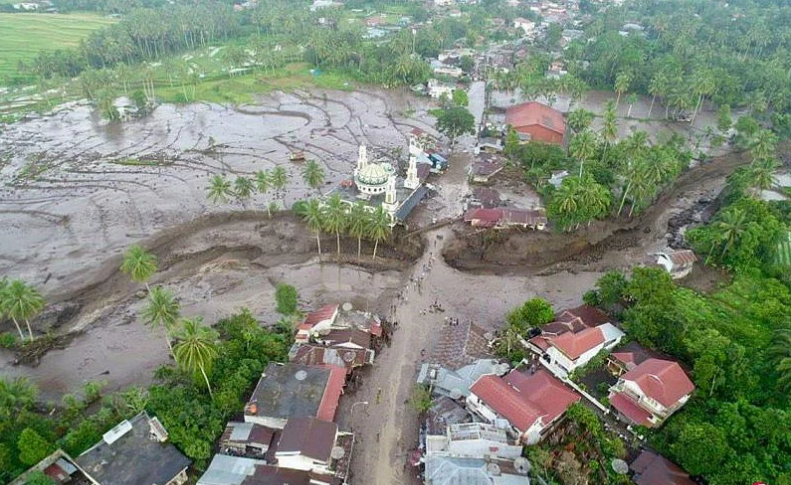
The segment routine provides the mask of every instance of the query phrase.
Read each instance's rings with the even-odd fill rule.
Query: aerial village
[[[696,392],[693,367],[673,355],[637,343],[640,337],[618,318],[626,297],[607,308],[598,289],[568,295],[557,288],[565,283],[531,285],[526,278],[490,283],[512,268],[496,263],[485,267],[469,256],[469,273],[489,279],[489,286],[478,288],[443,256],[443,244],[454,237],[481,241],[481,262],[488,243],[518,234],[534,247],[570,229],[548,215],[546,194],[564,188],[564,180],[576,178],[576,167],[540,171],[534,176],[505,152],[536,144],[568,153],[571,140],[582,131],[572,127],[573,94],[521,96],[492,82],[513,72],[549,34],[560,37],[543,77],[556,81],[570,75],[564,49],[585,36],[584,25],[591,17],[573,0],[507,0],[509,6],[529,9],[531,18],[492,19],[493,30],[508,32],[507,39],[477,51],[461,41],[429,60],[431,75],[426,82],[403,88],[420,99],[417,110],[389,126],[398,135],[385,144],[361,135],[329,157],[343,168],[314,185],[317,205],[324,210],[340,200],[348,214],[360,206],[370,214],[383,213],[401,245],[411,235],[428,235],[412,268],[395,288],[356,299],[361,290],[338,268],[334,289],[351,298],[343,300],[325,288],[312,292],[306,312],[298,314],[286,360],[268,362],[251,392],[245,394],[243,411],[234,413],[200,467],[175,445],[161,419],[144,410],[116,424],[87,450],[73,457],[59,447],[9,484],[26,485],[42,473],[58,485],[382,485],[393,483],[436,485],[586,485],[590,484],[691,485],[708,483],[656,451],[647,437],[686,405]],[[634,246],[625,267],[650,268],[681,282],[702,265],[679,231],[669,231],[646,246]],[[426,27],[407,16],[352,8],[353,15],[363,23],[366,41],[384,42],[401,30]],[[473,131],[450,136],[424,119],[453,104],[460,92],[475,119]],[[463,6],[478,4],[477,0],[426,0],[436,18],[463,18]],[[277,154],[299,170],[312,157],[310,144],[293,141]],[[645,27],[636,21],[620,24],[619,37],[645,37]],[[313,0],[311,13],[344,10],[344,1]],[[466,313],[463,303],[447,310],[441,296],[450,293],[481,307]],[[314,229],[321,263],[321,231],[332,233],[341,267],[341,230]],[[516,294],[525,304],[507,313],[499,310]],[[235,3],[236,14],[257,9],[259,1]],[[12,8],[31,12],[50,3],[22,3]],[[319,18],[322,28],[337,29],[337,17]],[[283,279],[304,269],[294,264],[277,275]],[[516,255],[525,248],[505,242],[501,250]],[[383,128],[358,118],[361,132]],[[627,115],[632,133],[644,121]],[[295,240],[278,234],[281,251]],[[181,409],[184,422],[191,422],[191,409]],[[539,263],[535,274],[553,278]],[[409,260],[396,247],[389,250],[401,260]],[[394,119],[389,105],[381,119]],[[565,278],[578,276],[569,264]],[[354,244],[359,257],[362,235]],[[278,193],[286,213],[286,196]]]

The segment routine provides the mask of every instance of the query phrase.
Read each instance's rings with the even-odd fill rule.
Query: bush
[[[276,311],[282,315],[286,316],[295,314],[297,310],[297,300],[298,296],[296,288],[293,286],[285,284],[278,284],[276,288],[276,292],[275,296],[276,300]]]
[[[507,315],[506,319],[509,325],[516,328],[521,332],[533,327],[539,326],[550,322],[554,320],[554,311],[551,305],[545,300],[541,298],[534,298],[527,301],[521,306],[514,309]]]
[[[56,485],[56,482],[42,471],[37,470],[37,471],[32,472],[25,482],[25,485]]]
[[[15,349],[17,345],[17,337],[13,334],[9,332],[0,333],[0,348],[9,349]]]

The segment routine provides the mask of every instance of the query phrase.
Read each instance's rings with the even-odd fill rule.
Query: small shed
[[[697,258],[693,251],[686,249],[682,250],[669,250],[657,253],[656,256],[657,258],[656,263],[664,268],[670,274],[673,279],[679,279],[688,275],[691,271]]]

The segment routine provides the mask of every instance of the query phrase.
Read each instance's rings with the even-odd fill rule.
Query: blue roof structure
[[[429,190],[424,186],[420,186],[405,200],[395,213],[395,218],[400,221],[404,221],[427,194]]]

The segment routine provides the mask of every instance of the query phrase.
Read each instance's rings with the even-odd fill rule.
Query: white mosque
[[[423,185],[429,169],[419,170],[417,159],[414,155],[410,155],[409,166],[405,177],[398,176],[396,169],[390,162],[372,162],[368,160],[367,146],[361,145],[358,151],[358,157],[352,180],[343,182],[329,194],[338,193],[344,201],[350,204],[360,201],[366,202],[368,207],[372,210],[381,205],[390,215],[394,224],[403,221],[422,199],[428,191]]]

